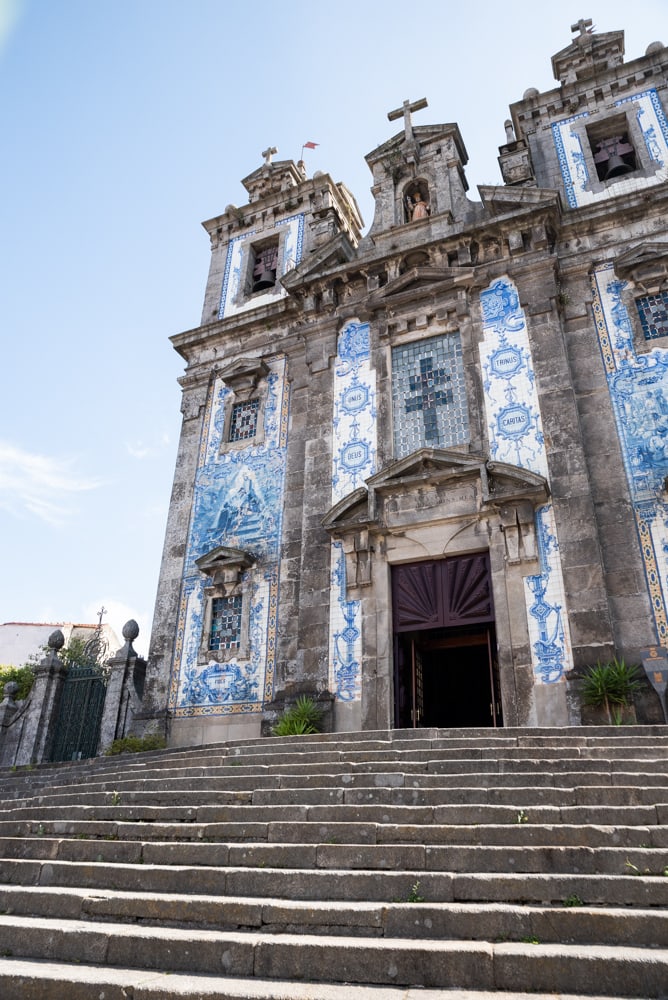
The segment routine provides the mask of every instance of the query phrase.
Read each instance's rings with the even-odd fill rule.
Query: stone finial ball
[[[536,87],[531,87],[524,91],[523,98],[524,100],[534,98],[539,95],[539,91]]]
[[[658,41],[654,41],[648,45],[645,55],[647,56],[651,55],[660,51],[665,47],[663,43],[657,40]]]
[[[63,647],[65,643],[64,635],[61,629],[55,629],[48,638],[47,644],[49,648],[57,652]]]
[[[130,619],[124,624],[122,631],[123,638],[128,641],[131,642],[135,640],[139,634],[140,629],[137,623],[134,619]]]

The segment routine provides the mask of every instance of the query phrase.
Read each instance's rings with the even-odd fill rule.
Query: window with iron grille
[[[435,337],[393,348],[392,353],[392,384],[395,458],[404,457],[422,447],[446,448],[469,441],[468,414],[461,343],[459,333]]]
[[[647,340],[668,336],[668,292],[660,292],[660,293],[636,299],[636,305],[644,335]]]
[[[259,410],[259,399],[256,398],[236,404],[232,407],[229,436],[229,441],[237,441],[250,440],[256,436]]]
[[[241,635],[242,595],[238,595],[231,597],[223,597],[213,598],[209,644],[209,650],[222,650],[238,648],[240,644]]]

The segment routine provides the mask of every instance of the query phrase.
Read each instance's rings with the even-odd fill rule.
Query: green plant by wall
[[[114,740],[111,745],[105,753],[107,756],[125,753],[138,753],[162,749],[166,747],[166,742],[163,736],[156,734],[141,737],[128,736]]]
[[[34,674],[31,666],[27,664],[21,667],[17,667],[9,665],[0,665],[0,702],[4,697],[4,687],[7,682],[16,682],[19,686],[18,690],[14,696],[16,701],[25,699],[29,694],[34,682]]]
[[[583,703],[590,706],[604,708],[609,724],[613,724],[613,706],[628,706],[632,703],[634,694],[641,686],[639,669],[635,666],[626,664],[624,660],[615,659],[606,663],[599,663],[589,668],[583,676],[581,692]]]
[[[294,704],[286,710],[272,730],[273,735],[280,736],[303,735],[321,732],[323,713],[322,709],[313,698],[306,696],[300,696]]]

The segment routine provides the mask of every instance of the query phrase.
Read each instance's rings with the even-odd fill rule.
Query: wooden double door
[[[487,552],[443,559],[392,566],[392,601],[393,605],[395,724],[398,728],[421,727],[441,727],[446,728],[499,726],[503,724],[496,652],[496,643],[489,559]]]

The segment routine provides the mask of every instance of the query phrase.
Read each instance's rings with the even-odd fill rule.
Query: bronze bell
[[[253,291],[259,291],[264,289],[273,287],[276,282],[276,271],[261,266],[254,274]]]
[[[608,162],[608,168],[605,175],[605,180],[620,176],[630,172],[633,172],[634,168],[622,159],[621,155],[615,154],[610,156]]]
[[[634,148],[628,141],[626,135],[618,135],[601,141],[597,146],[594,157],[594,162],[598,165],[599,176],[603,181],[635,171],[635,164],[628,162],[628,158],[634,160]],[[605,174],[602,173],[605,165]]]

